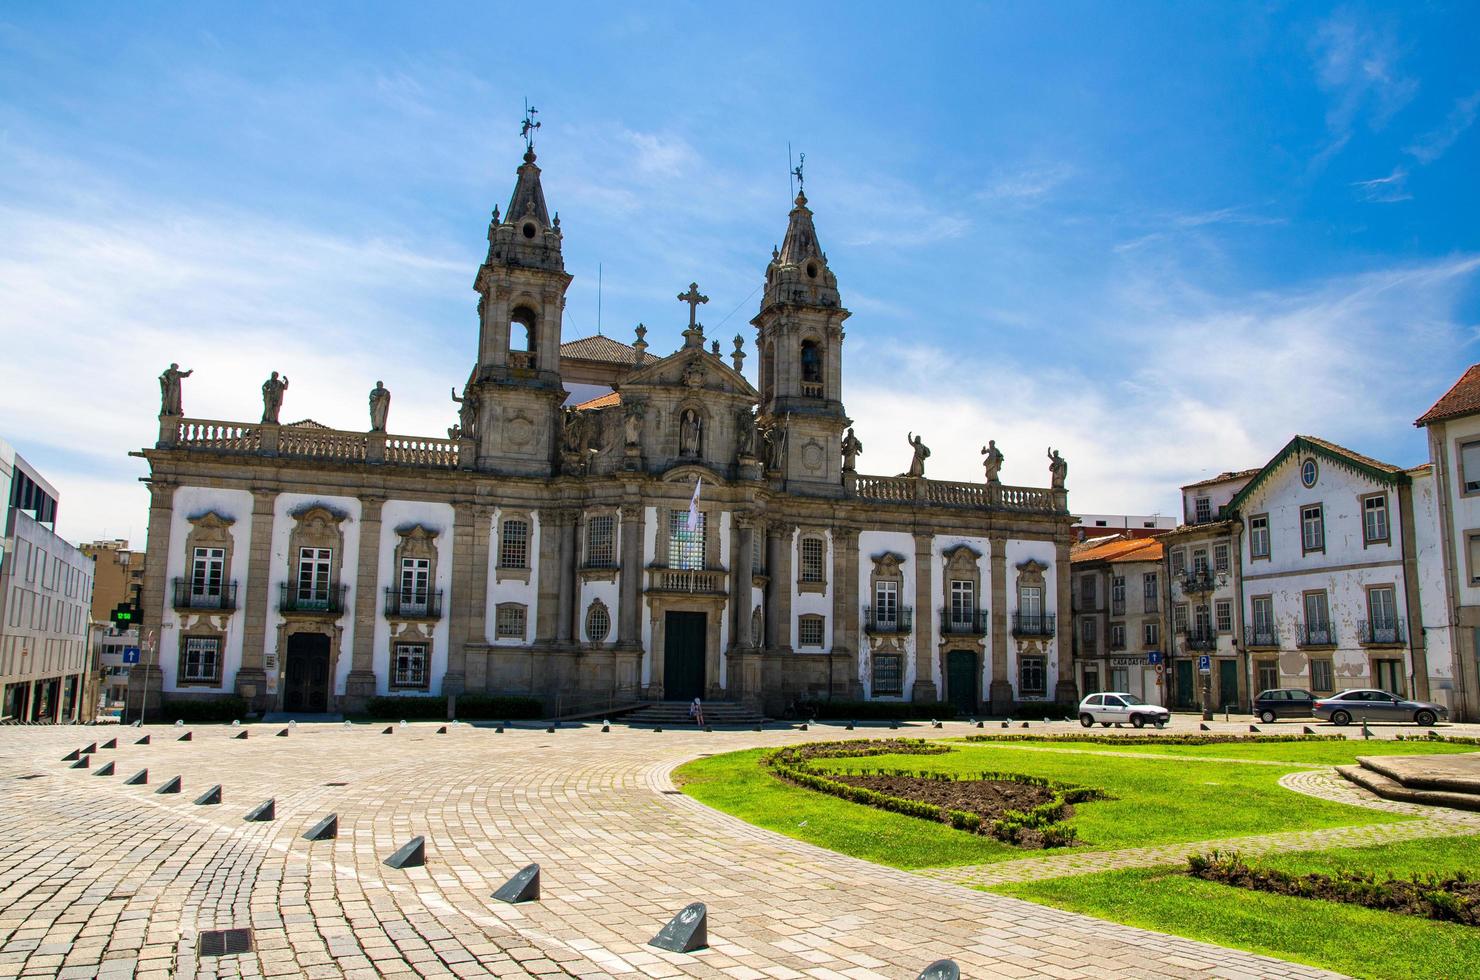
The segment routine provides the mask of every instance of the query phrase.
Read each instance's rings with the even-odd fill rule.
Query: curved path
[[[677,763],[701,754],[839,735],[835,732],[696,733],[585,729],[493,731],[460,726],[443,736],[423,723],[384,736],[374,727],[301,726],[285,739],[258,725],[241,741],[228,729],[201,726],[190,743],[175,740],[181,729],[151,727],[153,745],[134,746],[135,729],[117,731],[122,748],[93,756],[95,765],[114,760],[119,774],[101,777],[58,761],[85,740],[115,734],[109,729],[0,729],[0,976],[356,976],[726,976],[738,978],[911,978],[938,956],[954,957],[967,977],[1114,976],[1317,977],[1321,971],[1033,905],[841,856],[740,822],[674,792],[667,775]],[[708,903],[710,949],[694,955],[663,953],[645,944],[671,915],[694,899]],[[531,861],[543,868],[543,902],[509,907],[489,898],[504,878]],[[231,927],[255,930],[252,953],[202,959],[200,931]],[[426,867],[394,871],[381,861],[416,834],[426,837]],[[338,840],[310,844],[299,835],[329,811],[341,816]],[[275,822],[244,823],[246,811],[269,796],[277,800]],[[218,781],[225,796],[221,806],[193,806],[193,798]],[[161,796],[152,790],[175,773],[183,776],[183,793]],[[150,786],[122,786],[124,776],[147,766]]]

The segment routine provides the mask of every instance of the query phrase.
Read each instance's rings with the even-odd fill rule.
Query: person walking
[[[695,697],[690,706],[690,715],[694,720],[697,726],[702,727],[704,723],[703,711],[701,701],[699,697]]]

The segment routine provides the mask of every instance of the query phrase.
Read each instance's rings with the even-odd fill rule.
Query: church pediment
[[[620,390],[631,393],[643,388],[663,388],[741,396],[754,401],[759,395],[745,378],[724,362],[721,357],[697,347],[682,349],[666,357],[641,367],[620,384]]]

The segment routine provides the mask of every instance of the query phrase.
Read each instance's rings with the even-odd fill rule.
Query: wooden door
[[[706,642],[708,629],[707,614],[700,612],[683,612],[669,611],[665,616],[663,689],[665,701],[688,701],[704,695]]]

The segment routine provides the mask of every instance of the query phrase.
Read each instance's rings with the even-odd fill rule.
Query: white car
[[[1079,721],[1087,729],[1097,722],[1104,726],[1128,722],[1135,728],[1143,728],[1148,722],[1160,728],[1170,720],[1170,711],[1163,707],[1145,702],[1135,695],[1124,692],[1102,692],[1085,697],[1079,706]]]

